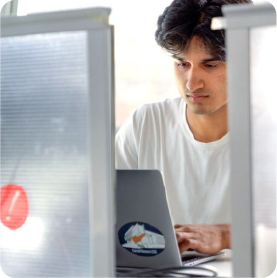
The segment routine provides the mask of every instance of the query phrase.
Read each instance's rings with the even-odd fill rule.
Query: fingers
[[[204,242],[199,238],[195,237],[196,236],[188,233],[176,233],[180,253],[182,253],[188,250],[193,250],[201,253],[207,253],[206,246]]]
[[[194,225],[189,225],[179,224],[175,224],[174,227],[174,229],[179,229],[184,230],[189,229]]]
[[[176,224],[175,223],[174,228],[176,231],[189,232],[193,232],[197,230],[197,225],[193,225],[189,224],[189,225],[180,224]]]
[[[217,253],[221,250],[223,246],[222,241],[222,231],[218,227],[218,225],[204,225],[196,224],[192,225],[176,224],[174,227],[179,248],[181,253],[187,250],[192,249],[200,253],[208,254],[212,254]]]
[[[198,248],[199,242],[198,244],[197,240],[191,239],[185,239],[181,244],[180,242],[179,247],[180,253],[182,253],[188,250],[197,250]]]
[[[176,236],[180,252],[181,253],[188,250],[189,249],[194,249],[194,248],[196,241],[195,234],[191,233],[184,232],[180,232],[176,231]]]
[[[174,227],[174,229],[177,229],[185,225],[179,224],[175,224]]]
[[[181,254],[186,251],[190,248],[190,240],[186,239],[184,240],[180,243],[178,243],[178,245],[180,253]]]
[[[180,232],[176,231],[175,234],[176,234],[177,242],[180,243],[184,241],[185,240],[191,239],[195,239],[195,235],[191,233],[184,232]]]

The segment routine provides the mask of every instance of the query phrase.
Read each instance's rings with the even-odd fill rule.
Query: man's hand
[[[230,224],[208,225],[203,225],[199,224],[191,225],[177,224],[174,226],[180,252],[181,253],[190,249],[191,249],[200,253],[209,254],[214,254],[219,252],[223,249],[230,248]]]

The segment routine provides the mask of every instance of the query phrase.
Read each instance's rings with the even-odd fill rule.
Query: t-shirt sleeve
[[[138,167],[138,157],[136,137],[136,129],[134,121],[134,115],[133,115],[128,118],[128,119],[121,127],[117,133],[116,135],[115,146],[115,164],[117,169],[137,169]]]

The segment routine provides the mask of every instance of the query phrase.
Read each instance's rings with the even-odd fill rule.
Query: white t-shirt
[[[186,104],[184,100],[181,98],[168,99],[162,102],[147,104],[137,109],[122,126],[118,132],[116,138],[116,169],[158,169],[162,173],[165,186],[171,214],[174,224],[178,223],[187,224],[211,224],[230,223],[229,178],[230,173],[229,156],[229,133],[217,141],[209,143],[203,143],[195,140],[186,120]]]

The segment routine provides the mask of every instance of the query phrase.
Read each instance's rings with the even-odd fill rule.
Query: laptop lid
[[[153,268],[179,266],[182,265],[181,259],[167,203],[165,189],[161,174],[158,170],[117,170],[117,183],[116,196],[117,212],[116,235],[117,266],[132,267],[149,267]]]

